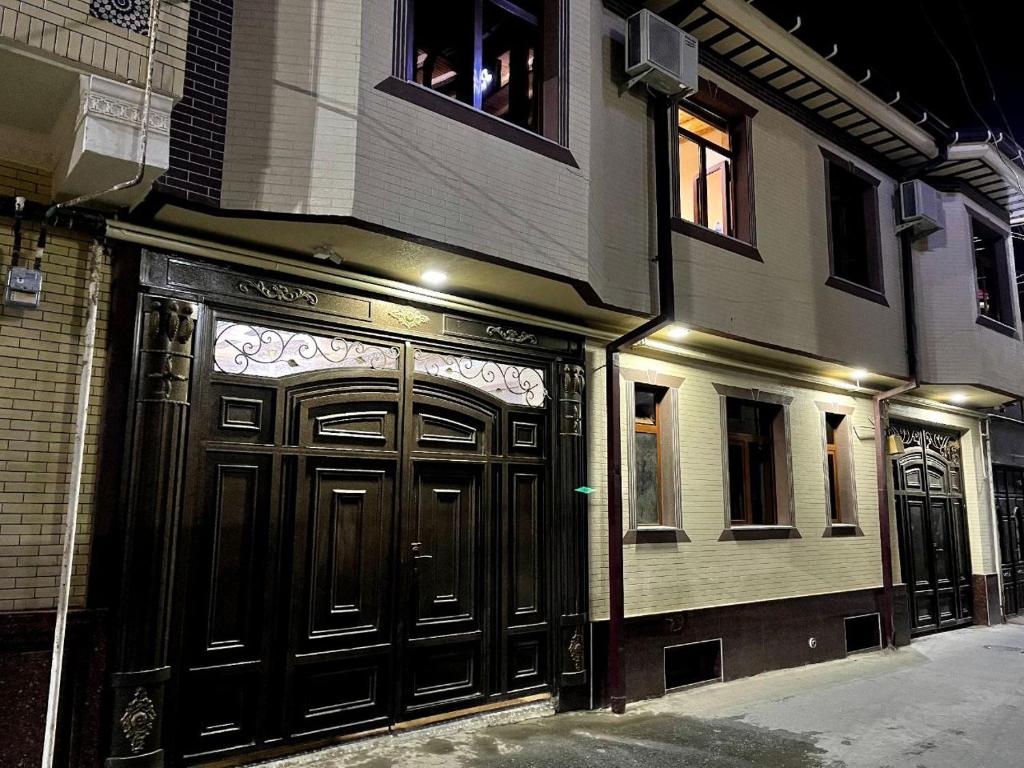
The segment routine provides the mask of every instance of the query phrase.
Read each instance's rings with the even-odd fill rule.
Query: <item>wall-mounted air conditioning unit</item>
[[[899,230],[911,229],[915,239],[922,238],[942,229],[942,204],[939,192],[921,180],[912,180],[900,184],[900,213],[901,223]]]
[[[651,11],[644,9],[627,19],[626,50],[626,73],[632,77],[629,87],[641,81],[666,94],[687,96],[698,90],[698,40]]]

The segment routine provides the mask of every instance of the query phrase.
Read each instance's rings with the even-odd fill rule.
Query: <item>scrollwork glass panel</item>
[[[547,397],[544,370],[486,360],[416,349],[414,353],[414,370],[418,373],[459,381],[489,394],[509,404],[540,408],[544,407]]]
[[[231,374],[275,378],[321,370],[343,369],[398,370],[400,353],[397,347],[370,344],[362,341],[257,326],[226,321],[217,321],[214,348],[214,367],[217,372]]]

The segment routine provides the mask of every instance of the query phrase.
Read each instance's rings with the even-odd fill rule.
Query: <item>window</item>
[[[828,284],[878,301],[883,291],[877,192],[878,181],[857,168],[851,163],[823,150],[825,157],[825,169],[827,200],[827,216],[831,277]]]
[[[665,388],[637,385],[634,394],[634,456],[633,469],[635,476],[633,487],[635,491],[634,507],[636,525],[670,525],[674,522],[667,522],[663,501],[662,448],[661,419],[662,404],[665,394]]]
[[[732,224],[733,155],[730,134],[724,121],[704,119],[681,108],[678,110],[679,198],[679,214],[682,219],[710,229],[720,234],[732,236],[734,231]]]
[[[778,523],[774,447],[778,437],[776,431],[782,416],[782,407],[778,404],[745,400],[729,397],[727,401],[726,412],[728,439],[729,504],[731,525],[774,525]]]
[[[1007,326],[1015,325],[1011,306],[1008,267],[1006,255],[1005,238],[1000,234],[973,217],[971,221],[972,239],[976,281],[976,298],[979,316]]]
[[[521,127],[557,140],[557,128],[558,86],[557,35],[546,34],[546,26],[552,26],[557,17],[557,2],[540,0],[408,0],[411,18],[411,34],[406,77],[419,84]],[[545,128],[545,108],[556,114]]]
[[[826,430],[826,464],[830,520],[834,523],[839,523],[843,521],[841,477],[840,473],[844,459],[840,451],[838,434],[845,421],[845,416],[838,414],[825,414]]]
[[[682,489],[679,424],[679,391],[684,379],[659,372],[622,368],[620,376],[623,417],[624,473],[628,474],[628,530],[623,540],[625,544],[689,542],[682,528]]]
[[[756,260],[761,260],[756,248],[751,144],[753,109],[723,91],[716,85],[702,79],[697,93],[676,110],[676,230]]]

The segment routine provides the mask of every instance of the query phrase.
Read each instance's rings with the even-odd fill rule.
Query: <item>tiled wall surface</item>
[[[91,15],[89,0],[0,0],[0,38],[41,52],[84,65],[112,77],[142,83],[145,78],[145,62],[148,51],[148,38]],[[189,13],[188,2],[169,2],[163,0],[161,9],[154,83],[158,91],[175,97],[181,94],[184,82],[185,55]]]
[[[878,587],[882,585],[871,399],[834,394],[724,368],[674,364],[623,354],[622,367],[657,371],[684,378],[679,397],[679,421],[683,528],[691,542],[675,544],[624,545],[624,574],[626,614],[631,616]],[[802,539],[718,541],[725,527],[725,513],[720,406],[716,383],[782,394],[794,398],[790,407],[791,447],[795,523]],[[852,406],[857,521],[865,536],[823,537],[827,522],[820,402]],[[595,350],[588,357],[591,462],[587,484],[597,490],[590,497],[591,614],[595,619],[607,618],[607,486],[603,458],[606,454],[603,356]],[[978,421],[929,409],[902,407],[895,414],[969,430],[963,440],[966,498],[975,572],[992,572],[991,528],[986,518],[988,506],[977,447]],[[624,504],[628,505],[629,467],[623,462]],[[895,572],[898,580],[898,551],[894,550]],[[623,430],[631,426],[624,416]]]
[[[44,280],[42,304],[38,310],[0,307],[0,611],[53,608],[56,604],[80,362],[80,344],[84,326],[90,239],[64,230],[51,231],[42,267]],[[73,583],[73,606],[84,602],[92,518],[107,326],[103,309],[109,301],[109,270],[103,264],[97,337]],[[22,194],[37,202],[49,202],[45,176],[30,168],[5,163],[0,166],[0,194]],[[0,218],[0,281],[5,281],[14,240],[11,219]],[[38,230],[28,225],[23,228],[22,257],[30,259]]]

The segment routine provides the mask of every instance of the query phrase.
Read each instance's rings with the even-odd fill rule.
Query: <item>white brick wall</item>
[[[944,229],[916,245],[914,255],[915,300],[918,318],[920,376],[921,382],[958,384],[977,383],[1008,392],[1020,392],[1024,383],[1024,345],[1019,338],[1013,338],[977,324],[977,308],[970,217],[975,216],[997,231],[1006,232],[1006,275],[1011,284],[1009,291],[1014,325],[1020,335],[1020,315],[1017,292],[1014,284],[1013,247],[1007,226],[959,194],[947,194],[943,197]]]
[[[878,587],[882,585],[871,399],[833,394],[740,371],[693,364],[678,365],[633,355],[622,355],[622,367],[657,370],[686,379],[680,390],[681,480],[683,527],[691,542],[674,545],[624,545],[624,578],[627,616]],[[714,383],[781,393],[794,398],[790,413],[795,522],[802,539],[747,541],[718,541],[725,523],[720,406]],[[858,521],[864,537],[823,537],[827,522],[820,411],[815,402],[833,402],[854,407],[852,426]],[[596,619],[607,618],[607,491],[605,470],[604,371],[604,354],[592,349],[588,359],[590,486],[597,489],[590,499],[591,612]],[[920,408],[900,407],[898,415],[971,430],[963,440],[966,495],[975,572],[991,572],[991,547],[986,498],[975,462],[979,462],[977,420]],[[624,503],[628,504],[628,467],[624,465]]]

